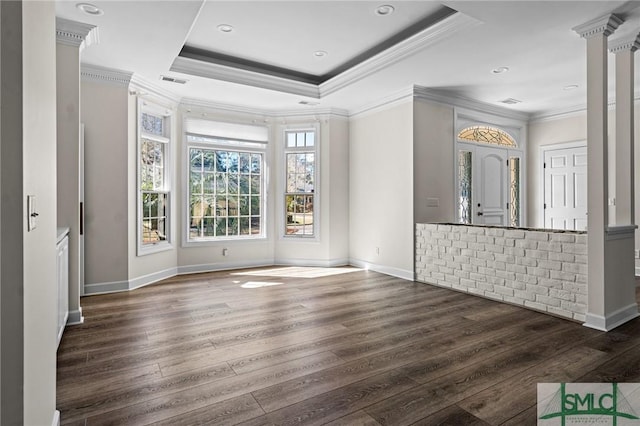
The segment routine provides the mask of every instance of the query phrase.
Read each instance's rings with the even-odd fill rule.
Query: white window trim
[[[166,108],[152,102],[138,98],[137,102],[136,121],[136,202],[137,203],[136,212],[137,219],[136,224],[137,228],[136,233],[137,256],[143,256],[173,249],[173,245],[172,186],[173,179],[172,158],[173,146],[171,137],[173,130],[173,116],[172,112]],[[167,239],[153,244],[146,245],[142,243],[142,224],[143,220],[142,207],[141,173],[141,144],[143,138],[167,144],[164,154],[164,169],[165,191],[167,195],[166,206],[166,218],[165,222]],[[140,124],[142,113],[149,113],[158,116],[164,117],[165,136],[160,136],[151,134],[143,133]]]
[[[267,208],[268,204],[269,170],[269,143],[261,141],[246,141],[249,142],[264,145],[264,148],[210,143],[194,142],[189,142],[188,137],[189,133],[186,130],[186,123],[188,119],[194,118],[185,116],[183,120],[183,130],[182,135],[183,139],[182,160],[182,204],[182,233],[181,244],[182,248],[196,247],[219,246],[223,243],[225,246],[232,245],[236,245],[249,244],[268,240],[268,213]],[[190,169],[188,165],[189,153],[189,149],[194,147],[197,148],[217,148],[225,150],[232,150],[261,153],[263,156],[262,173],[263,177],[262,182],[262,194],[261,213],[262,223],[260,236],[215,237],[196,241],[189,240],[189,217],[190,213],[189,208],[189,189]],[[202,135],[200,136],[215,138],[215,136],[209,135]]]
[[[282,169],[280,172],[281,183],[277,191],[278,195],[277,209],[278,215],[278,229],[279,239],[284,241],[309,242],[317,243],[320,242],[321,215],[321,183],[320,179],[321,161],[321,139],[320,124],[317,122],[283,126],[281,133],[281,140],[279,154],[282,165]],[[314,160],[315,164],[314,173],[314,208],[313,212],[314,222],[314,231],[313,235],[286,235],[286,207],[285,202],[287,171],[286,156],[287,152],[295,152],[295,149],[289,150],[286,145],[286,133],[291,131],[312,131],[315,133],[314,148]]]

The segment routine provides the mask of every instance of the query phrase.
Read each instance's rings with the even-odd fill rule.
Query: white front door
[[[473,169],[474,192],[476,195],[474,201],[473,211],[476,211],[472,219],[474,224],[499,225],[507,225],[508,212],[507,205],[507,185],[508,181],[507,170],[507,150],[489,147],[482,147],[478,146],[476,149],[475,161],[476,165]]]
[[[544,158],[544,212],[545,228],[572,230],[587,230],[587,150],[585,145],[581,147],[569,148],[545,151]]]

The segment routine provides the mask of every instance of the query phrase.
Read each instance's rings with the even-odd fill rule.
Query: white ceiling
[[[201,0],[89,1],[104,11],[102,16],[89,16],[76,9],[76,1],[57,1],[57,16],[96,25],[99,33],[99,43],[85,48],[82,53],[82,63],[132,72],[149,83],[185,98],[266,110],[305,110],[311,107],[298,104],[302,100],[317,102],[319,108],[336,108],[355,111],[417,85],[526,113],[539,114],[584,106],[586,97],[586,43],[571,28],[613,11],[627,21],[611,39],[640,29],[640,1],[394,1],[221,1]],[[444,5],[458,12],[426,31],[434,31],[446,20],[465,24],[439,31],[430,43],[415,46],[396,61],[386,62],[355,79],[347,80],[343,87],[317,98],[171,71],[172,65],[185,45],[293,71],[322,76],[361,53],[440,10]],[[381,4],[393,5],[396,12],[384,18],[373,12]],[[160,81],[160,74],[189,80],[184,86]],[[234,31],[225,34],[216,29],[219,24],[233,25]],[[498,101],[513,97],[523,102],[515,105],[504,105]],[[507,73],[495,74],[491,70],[504,66],[510,68]],[[312,54],[319,49],[329,54],[321,59]],[[579,85],[574,91],[562,90],[566,85]],[[610,60],[610,78],[614,71]]]

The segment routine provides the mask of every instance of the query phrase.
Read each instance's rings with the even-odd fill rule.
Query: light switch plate
[[[36,221],[37,215],[35,201],[35,195],[28,195],[27,198],[28,231],[33,231],[36,227]]]

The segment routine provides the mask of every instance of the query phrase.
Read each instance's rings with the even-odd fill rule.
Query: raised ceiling
[[[97,25],[100,42],[83,50],[82,63],[132,72],[141,79],[184,98],[265,110],[305,110],[309,103],[324,108],[338,108],[353,112],[403,93],[415,85],[525,113],[538,114],[583,107],[586,97],[586,43],[570,28],[613,11],[628,21],[618,33],[635,31],[639,2],[611,1],[379,1],[171,1],[90,1],[105,12],[100,16],[88,16],[76,8],[76,1],[57,1],[57,16]],[[392,5],[394,12],[383,17],[375,13],[377,6]],[[188,81],[183,85],[161,81],[160,76],[170,76]],[[219,25],[232,25],[232,32],[220,32]],[[509,71],[497,74],[491,71],[500,67],[508,67]],[[500,102],[510,98],[522,101],[514,105]],[[313,55],[317,51],[327,52],[324,56]],[[578,86],[573,90],[564,90],[571,85]]]

